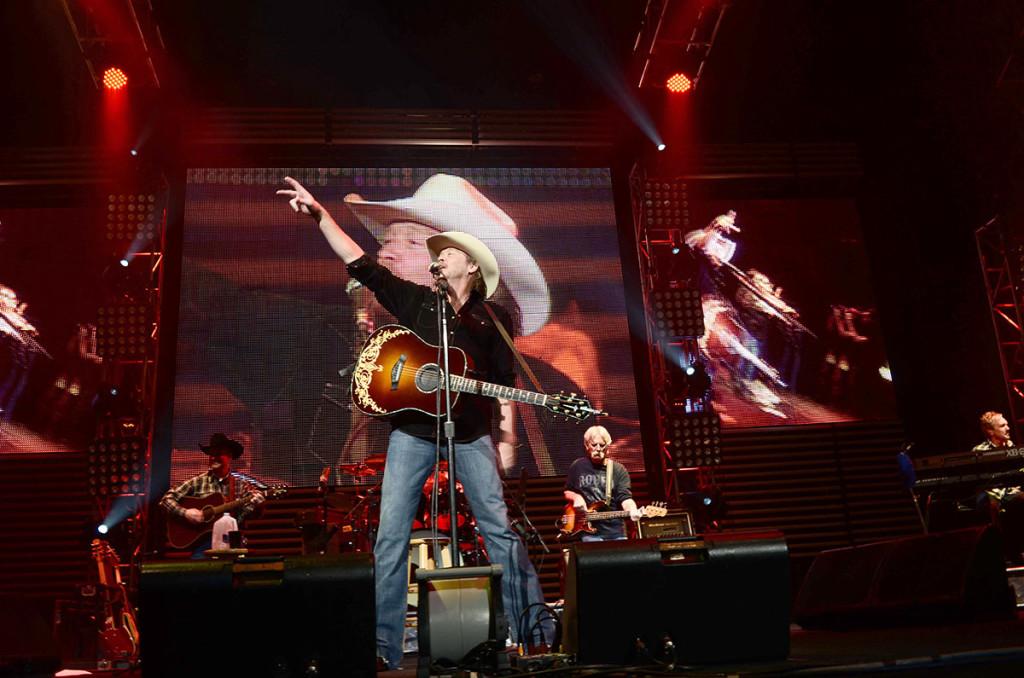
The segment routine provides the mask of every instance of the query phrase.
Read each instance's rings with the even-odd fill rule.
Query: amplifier
[[[692,517],[690,512],[684,511],[670,511],[667,516],[641,519],[638,523],[639,537],[645,539],[661,539],[665,538],[690,537],[694,536]]]

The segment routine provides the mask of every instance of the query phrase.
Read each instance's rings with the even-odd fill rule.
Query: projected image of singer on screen
[[[518,227],[511,217],[464,178],[440,173],[427,178],[410,197],[383,201],[369,201],[354,193],[345,196],[344,203],[379,243],[376,260],[401,278],[428,286],[434,281],[426,239],[440,232],[459,231],[478,237],[493,253],[503,274],[493,299],[510,312],[517,348],[531,359],[528,364],[537,373],[539,384],[517,384],[529,390],[588,392],[596,409],[600,409],[602,387],[593,380],[599,372],[597,349],[589,336],[551,318],[552,303],[545,277],[533,256],[518,239]],[[544,440],[547,423],[540,420],[536,413],[499,398],[498,432],[496,442],[502,469],[508,474],[528,463],[535,472],[550,473],[565,469],[569,462],[555,440]],[[356,292],[362,286],[350,284],[351,294],[356,301],[356,317],[365,314],[371,328],[391,318],[373,295]],[[356,414],[343,458],[351,459],[353,450],[367,443],[372,431],[364,415]],[[536,453],[533,459],[519,459],[522,448]]]
[[[730,200],[726,211],[710,201],[704,210],[713,215],[706,226],[686,233],[684,240],[691,254],[685,275],[700,288],[705,330],[699,342],[704,360],[713,377],[713,404],[725,426],[752,426],[824,423],[890,415],[893,399],[884,352],[873,309],[869,279],[855,216],[842,201]],[[830,214],[829,229],[821,229],[820,214]]]
[[[425,181],[411,197],[387,201],[367,201],[355,193],[345,196],[344,202],[381,245],[376,260],[402,279],[428,286],[434,284],[435,274],[430,271],[431,259],[426,246],[427,238],[440,232],[453,231],[469,233],[486,244],[494,255],[502,274],[502,280],[496,292],[495,301],[512,314],[512,334],[533,334],[545,324],[549,318],[550,301],[546,282],[535,260],[516,238],[516,226],[509,216],[485,197],[465,179],[444,174],[436,174]],[[503,467],[510,466],[515,460],[516,436],[513,404],[506,400],[499,400],[499,435],[496,442]],[[376,325],[383,316],[383,309],[375,297],[370,296],[369,312]],[[357,442],[359,435],[367,429],[357,420],[347,447]]]
[[[205,463],[191,448],[191,441],[219,430],[247,439],[249,473],[294,485],[314,484],[324,466],[337,468],[330,481],[339,484],[372,485],[380,480],[379,466],[359,464],[383,456],[388,436],[388,422],[362,414],[351,398],[351,382],[361,346],[375,330],[397,321],[361,282],[348,274],[317,228],[302,227],[280,208],[281,177],[290,175],[310,190],[369,257],[408,280],[426,285],[431,279],[426,238],[458,229],[483,241],[501,266],[501,281],[492,298],[509,312],[512,338],[530,371],[516,364],[516,388],[533,392],[582,394],[595,409],[611,412],[602,422],[620,442],[619,460],[633,471],[643,470],[633,366],[610,170],[600,168],[399,168],[288,168],[190,169],[187,176],[174,416],[172,479],[176,483],[202,470]],[[578,454],[578,432],[545,408],[518,402],[513,409],[495,401],[492,434],[505,477],[563,475]]]

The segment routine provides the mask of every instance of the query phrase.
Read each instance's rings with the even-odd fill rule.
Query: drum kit
[[[303,533],[303,553],[352,552],[371,552],[378,532],[381,501],[381,481],[352,493],[331,493],[324,490],[322,505],[313,511],[302,511],[296,517],[295,523]],[[423,486],[419,506],[412,525],[412,531],[434,531],[435,525],[439,536],[447,535],[450,526],[448,469],[447,462],[442,461],[436,475],[438,488],[436,512],[431,508],[435,474],[431,473]],[[456,481],[456,518],[459,531],[459,547],[466,565],[486,564],[486,552],[461,481]],[[384,468],[387,457],[383,454],[373,454],[358,462],[342,464],[337,468],[339,472],[361,483],[366,479],[375,478]]]

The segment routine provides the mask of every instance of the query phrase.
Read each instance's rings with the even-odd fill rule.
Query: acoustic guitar
[[[139,658],[139,636],[133,608],[130,602],[119,572],[119,559],[108,542],[95,538],[91,544],[92,556],[97,565],[103,605],[103,618],[102,627],[99,631],[98,641],[100,658],[112,661],[125,661],[134,663]]]
[[[203,523],[193,523],[183,518],[173,517],[167,521],[167,544],[176,549],[191,549],[199,540],[212,532],[214,521],[226,512],[232,512],[251,503],[254,492],[249,491],[229,503],[220,493],[214,493],[201,497],[184,497],[177,502],[185,510],[192,508],[199,509],[203,514]],[[281,484],[269,487],[262,491],[268,500],[286,494],[288,485]]]
[[[593,534],[598,530],[590,523],[606,520],[629,518],[630,511],[611,511],[603,510],[606,506],[605,502],[599,501],[591,504],[585,509],[577,508],[571,503],[567,505],[562,515],[556,522],[556,527],[560,530],[556,538],[560,541],[572,541],[577,540],[588,534]],[[667,515],[667,509],[664,502],[655,502],[639,509],[643,518],[659,517]]]
[[[438,417],[436,392],[443,381],[442,370],[438,364],[439,348],[424,341],[410,329],[397,325],[387,325],[379,328],[368,338],[361,351],[352,374],[352,399],[357,408],[370,416],[385,416],[406,410],[413,410]],[[466,376],[473,364],[461,348],[451,347],[449,352],[450,386],[453,395],[452,404],[455,408],[460,393],[503,399],[544,407],[559,416],[580,421],[588,417],[607,414],[592,407],[587,399],[574,393],[549,395],[471,379]]]

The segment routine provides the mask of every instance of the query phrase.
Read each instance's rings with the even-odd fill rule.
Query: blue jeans
[[[383,481],[379,529],[374,549],[378,654],[393,668],[399,666],[403,653],[404,622],[407,609],[407,571],[408,547],[412,525],[425,481],[434,467],[435,443],[394,430],[390,437]],[[512,629],[512,640],[518,639],[517,626],[520,614],[529,604],[544,602],[539,581],[522,543],[509,527],[506,506],[497,467],[496,450],[488,435],[467,443],[456,443],[456,477],[461,481],[475,519],[484,539],[490,562],[503,566],[502,591],[504,608]],[[538,609],[532,609],[531,624],[536,620]],[[550,628],[544,628],[550,642]]]

